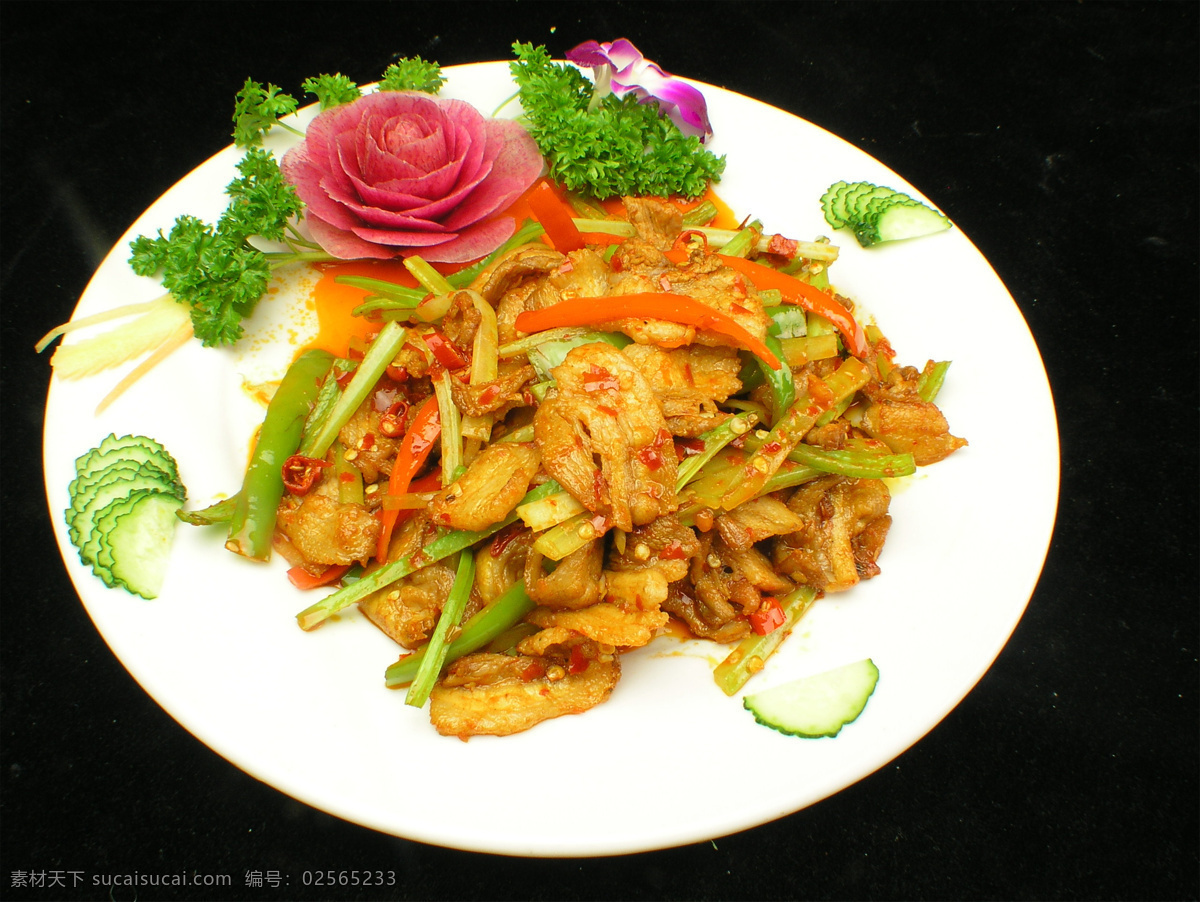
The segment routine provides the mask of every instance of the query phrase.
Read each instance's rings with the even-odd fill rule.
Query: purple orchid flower
[[[567,60],[578,65],[592,68],[594,77],[593,107],[610,92],[619,97],[632,92],[643,103],[653,97],[684,134],[699,136],[703,143],[713,134],[704,97],[696,88],[669,74],[651,60],[646,59],[629,40],[622,38],[610,43],[584,42],[566,53]]]

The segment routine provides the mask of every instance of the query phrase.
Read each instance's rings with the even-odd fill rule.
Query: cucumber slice
[[[86,462],[95,455],[106,454],[111,451],[130,448],[141,448],[151,451],[173,466],[175,461],[160,443],[150,437],[129,434],[119,437],[114,433],[110,433],[100,444],[77,459],[76,464],[77,472],[82,472]]]
[[[807,738],[836,737],[843,727],[857,719],[864,709],[877,684],[879,672],[873,661],[868,658],[811,676],[792,681],[745,697],[743,703],[759,723],[785,734]]]
[[[851,214],[846,202],[849,196],[861,184],[856,182],[854,183],[844,183],[836,192],[832,200],[832,208],[835,218],[839,220],[838,228],[844,227],[850,219]]]
[[[112,448],[102,452],[96,449],[80,458],[76,463],[78,479],[83,479],[121,461],[127,461],[145,463],[154,466],[168,474],[173,479],[178,477],[177,466],[174,460],[170,455],[145,445],[138,444],[120,448]]]
[[[179,476],[177,463],[159,442],[144,436],[116,436],[114,432],[75,461],[76,476],[67,487],[71,505],[65,512],[69,536],[79,553],[82,562],[91,566],[94,573],[111,587],[120,585],[146,598],[155,597],[162,582],[177,512],[181,510],[187,493]]]
[[[848,222],[862,221],[867,215],[869,206],[872,202],[887,203],[897,198],[910,199],[906,196],[890,188],[878,186],[866,182],[862,182],[846,196],[845,204],[848,214],[846,218]]]
[[[109,549],[112,563],[110,572],[115,583],[146,599],[156,599],[164,580],[177,521],[176,512],[182,508],[183,501],[171,494],[159,491],[145,490],[130,496],[131,504],[126,512],[116,517],[104,536]]]
[[[839,181],[830,186],[821,199],[821,205],[827,222],[835,228],[851,230],[862,247],[868,247],[879,243],[918,237],[951,228],[953,224],[944,215],[904,193],[863,181],[850,183]]]
[[[826,222],[835,229],[840,228],[845,224],[844,219],[834,209],[835,200],[843,189],[847,188],[849,184],[844,181],[839,181],[832,184],[822,197],[820,201]]]
[[[879,216],[874,229],[877,241],[882,242],[909,239],[939,232],[951,228],[951,223],[944,215],[922,204],[917,206],[907,205],[893,205],[884,210]]]
[[[164,481],[161,471],[146,468],[134,474],[117,478],[98,487],[81,509],[73,523],[78,537],[76,545],[84,562],[90,564],[96,563],[100,537],[96,525],[108,505],[115,501],[128,498],[137,490],[150,489],[173,495],[182,501],[182,495],[172,481]]]
[[[111,572],[114,561],[109,538],[119,519],[129,513],[147,494],[160,491],[156,489],[137,489],[125,497],[115,499],[108,504],[95,516],[92,534],[96,545],[95,559],[92,565],[94,571],[110,587],[116,584]]]
[[[131,478],[136,475],[143,469],[144,465],[131,461],[113,464],[104,470],[90,475],[85,478],[77,478],[67,487],[71,506],[64,512],[72,542],[78,544],[79,532],[76,523],[82,511],[97,493],[107,485],[121,479]]]

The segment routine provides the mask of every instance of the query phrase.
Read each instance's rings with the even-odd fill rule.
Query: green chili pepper
[[[333,356],[325,351],[311,350],[300,355],[288,370],[270,403],[230,521],[226,548],[251,559],[265,561],[270,555],[277,510],[284,491],[282,468],[284,462],[297,450],[310,405],[317,396],[321,382],[333,363]]]

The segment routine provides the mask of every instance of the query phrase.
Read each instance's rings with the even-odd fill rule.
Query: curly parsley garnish
[[[361,89],[354,81],[340,73],[331,75],[323,74],[315,77],[311,77],[303,82],[302,87],[306,92],[317,97],[321,111],[356,100],[362,95]]]
[[[257,146],[262,144],[263,137],[274,125],[279,124],[298,134],[304,134],[279,121],[281,117],[291,114],[297,109],[297,99],[285,93],[277,86],[269,84],[265,87],[261,84],[248,78],[236,97],[233,117],[234,125],[233,137],[235,145],[239,147]]]
[[[510,64],[524,112],[522,121],[546,159],[550,177],[571,190],[586,193],[598,199],[628,195],[697,197],[724,172],[725,160],[704,149],[696,136],[685,136],[669,118],[660,114],[657,102],[639,103],[632,94],[621,98],[609,94],[591,111],[592,85],[576,68],[553,63],[544,47],[517,43],[512,46],[517,59]]]
[[[423,60],[420,56],[403,59],[388,66],[379,84],[379,91],[416,91],[433,94],[437,94],[446,80],[442,75],[440,66],[436,63]]]
[[[238,165],[240,176],[225,188],[232,199],[215,226],[189,214],[178,217],[169,233],[152,238],[142,235],[132,241],[129,263],[138,275],[151,276],[162,270],[162,284],[176,300],[189,306],[194,333],[205,346],[232,344],[242,335],[241,319],[250,314],[267,289],[273,268],[302,259],[329,259],[319,248],[302,238],[288,220],[301,213],[303,206],[291,185],[286,182],[272,153],[252,147]],[[283,242],[292,249],[288,252],[263,252],[248,241],[253,236]]]

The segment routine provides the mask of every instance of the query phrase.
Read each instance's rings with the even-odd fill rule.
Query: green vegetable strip
[[[756,424],[757,416],[753,414],[733,417],[701,435],[700,439],[704,442],[704,449],[697,455],[687,458],[680,463],[677,473],[677,480],[675,489],[677,494],[697,475],[699,471],[729,443],[741,435],[745,435]]]
[[[455,478],[455,474],[463,462],[463,439],[461,414],[453,401],[450,381],[453,377],[448,370],[441,370],[439,378],[434,379],[433,385],[438,405],[441,428],[440,436],[441,462],[443,485],[449,486]]]
[[[381,297],[409,307],[415,307],[426,296],[427,292],[421,289],[411,288],[392,282],[367,277],[343,275],[335,278],[336,283],[364,289],[373,292]]]
[[[718,239],[715,243],[712,237],[708,238],[710,245],[719,246],[722,254],[726,256],[745,257],[754,249],[757,240],[762,230],[751,226],[740,230],[734,233],[726,240],[722,242]],[[711,233],[715,233],[719,230],[711,230]]]
[[[762,669],[770,655],[774,653],[791,632],[795,625],[808,610],[817,596],[816,589],[803,585],[779,600],[785,616],[784,623],[771,632],[761,636],[753,633],[742,640],[738,645],[714,670],[714,680],[726,695],[733,696],[756,673]]]
[[[498,325],[495,309],[478,292],[469,291],[473,305],[480,314],[480,321],[473,340],[470,370],[470,385],[475,386],[485,385],[497,379],[499,371],[498,342]],[[462,418],[461,431],[464,438],[486,441],[490,440],[495,418],[490,414],[478,415],[469,415]]]
[[[364,318],[373,318],[381,321],[410,320],[417,306],[406,301],[399,301],[377,296],[367,296],[360,305],[352,309],[351,315]]]
[[[923,400],[929,403],[934,402],[942,387],[951,361],[943,361],[927,365],[918,378],[917,383],[918,393]]]
[[[784,354],[784,358],[788,365],[794,367],[799,367],[813,361],[832,358],[838,356],[838,339],[835,333],[784,339],[780,341]]]
[[[771,391],[771,403],[772,425],[778,423],[785,415],[796,399],[796,391],[791,367],[787,365],[774,369],[762,359],[755,355],[754,359]],[[785,360],[784,354],[780,340],[775,336],[768,333],[763,338],[764,343],[780,362]]]
[[[344,448],[340,441],[334,441],[334,473],[337,480],[339,504],[364,504],[364,484],[361,470],[345,459]]]
[[[520,621],[535,605],[526,592],[523,581],[519,579],[507,591],[480,610],[463,624],[459,635],[448,645],[443,666],[488,644]],[[387,687],[396,687],[413,681],[427,652],[428,644],[391,665],[384,674]]]
[[[842,397],[838,402],[819,417],[814,425],[814,428],[826,425],[841,417],[854,401],[855,397],[853,394]]]
[[[824,412],[864,386],[870,380],[870,372],[865,364],[855,358],[849,358],[824,381],[827,391],[818,401],[812,397],[807,387],[798,396],[783,418],[775,425],[762,445],[742,469],[743,478],[721,499],[721,507],[730,510],[761,493],[766,482],[779,468],[790,453]]]
[[[715,218],[719,212],[715,204],[709,200],[705,200],[683,214],[683,228],[695,228],[704,226]]]
[[[515,340],[500,347],[498,352],[501,359],[505,359],[527,354],[531,351],[551,342],[565,341],[595,332],[589,326],[565,326],[534,333],[523,338]]]
[[[518,514],[527,527],[536,532],[552,528],[584,512],[584,506],[568,492],[560,492],[536,502],[520,505],[517,509]]]
[[[317,626],[332,615],[383,587],[428,565],[470,547],[519,519],[515,510],[502,520],[480,531],[453,531],[432,541],[423,548],[389,563],[365,575],[361,580],[337,590],[298,614],[297,620],[302,629],[308,630]],[[529,503],[563,490],[556,481],[550,480],[526,493],[521,503]]]
[[[771,241],[774,236],[762,235],[761,224],[755,223],[759,228],[738,231],[708,227],[692,227],[704,235],[710,248],[720,249],[724,255],[745,257],[751,252],[770,253]],[[791,263],[780,269],[791,274],[802,267],[806,261],[818,261],[828,263],[835,261],[839,255],[839,247],[823,242],[796,242],[796,251]],[[742,236],[748,231],[752,232],[748,239]],[[685,229],[687,225],[685,213]]]
[[[513,442],[532,442],[535,438],[535,431],[532,424],[528,424],[517,428],[499,438],[493,440],[494,443]]]
[[[405,341],[406,329],[397,322],[388,322],[372,343],[348,385],[337,400],[329,414],[317,431],[306,436],[300,452],[307,457],[323,458],[336,438],[341,429],[368,396],[387,367],[393,360]]]
[[[836,333],[836,329],[830,321],[816,313],[808,312],[807,317],[807,337],[814,337]]]
[[[338,378],[348,372],[352,372],[357,366],[356,362],[339,358],[335,359],[330,371],[326,376],[304,425],[303,434],[300,451],[304,452],[306,448],[306,440],[315,435],[332,413],[342,393]]]
[[[825,474],[818,470],[801,464],[796,464],[790,461],[785,461],[785,465],[770,477],[754,498],[761,497],[777,491],[794,487],[821,477]]]
[[[624,237],[631,237],[636,235],[636,229],[630,222],[623,220],[592,219],[574,218],[573,223],[581,233],[590,233],[609,234]]]
[[[445,277],[419,256],[414,255],[405,258],[403,262],[405,267],[430,294],[441,295],[453,292],[454,287]]]
[[[180,520],[195,526],[227,525],[232,518],[240,496],[240,493],[216,502],[208,507],[193,511],[180,510],[175,513]]]
[[[282,465],[297,450],[310,404],[317,395],[321,381],[332,365],[334,358],[328,352],[312,350],[304,353],[290,366],[270,403],[230,519],[226,549],[252,559],[266,561],[270,556],[277,509],[284,491]]]
[[[588,521],[594,516],[589,512],[585,511],[544,532],[533,544],[532,549],[550,560],[559,561],[583,547],[596,538],[595,531]]]
[[[768,308],[768,313],[771,312],[769,308],[778,307],[783,304],[782,292],[778,289],[761,289],[758,293],[764,308]]]
[[[406,697],[406,704],[416,707],[423,707],[444,664],[447,654],[447,637],[450,630],[459,624],[474,582],[475,558],[469,550],[464,550],[460,555],[454,582],[441,611],[433,634],[430,638],[424,655]]]
[[[900,453],[882,452],[864,448],[827,451],[801,442],[788,455],[789,460],[826,473],[858,478],[892,478],[910,475],[916,471],[912,453]],[[746,441],[745,448],[754,450],[762,444],[761,440],[750,436]]]
[[[693,520],[696,513],[707,508],[720,515],[722,497],[736,485],[742,477],[745,459],[741,454],[733,454],[730,459],[716,459],[706,470],[684,493],[683,504],[677,514],[684,525],[694,525]],[[749,500],[810,481],[827,474],[814,468],[785,459],[779,469],[764,482],[761,487]]]

